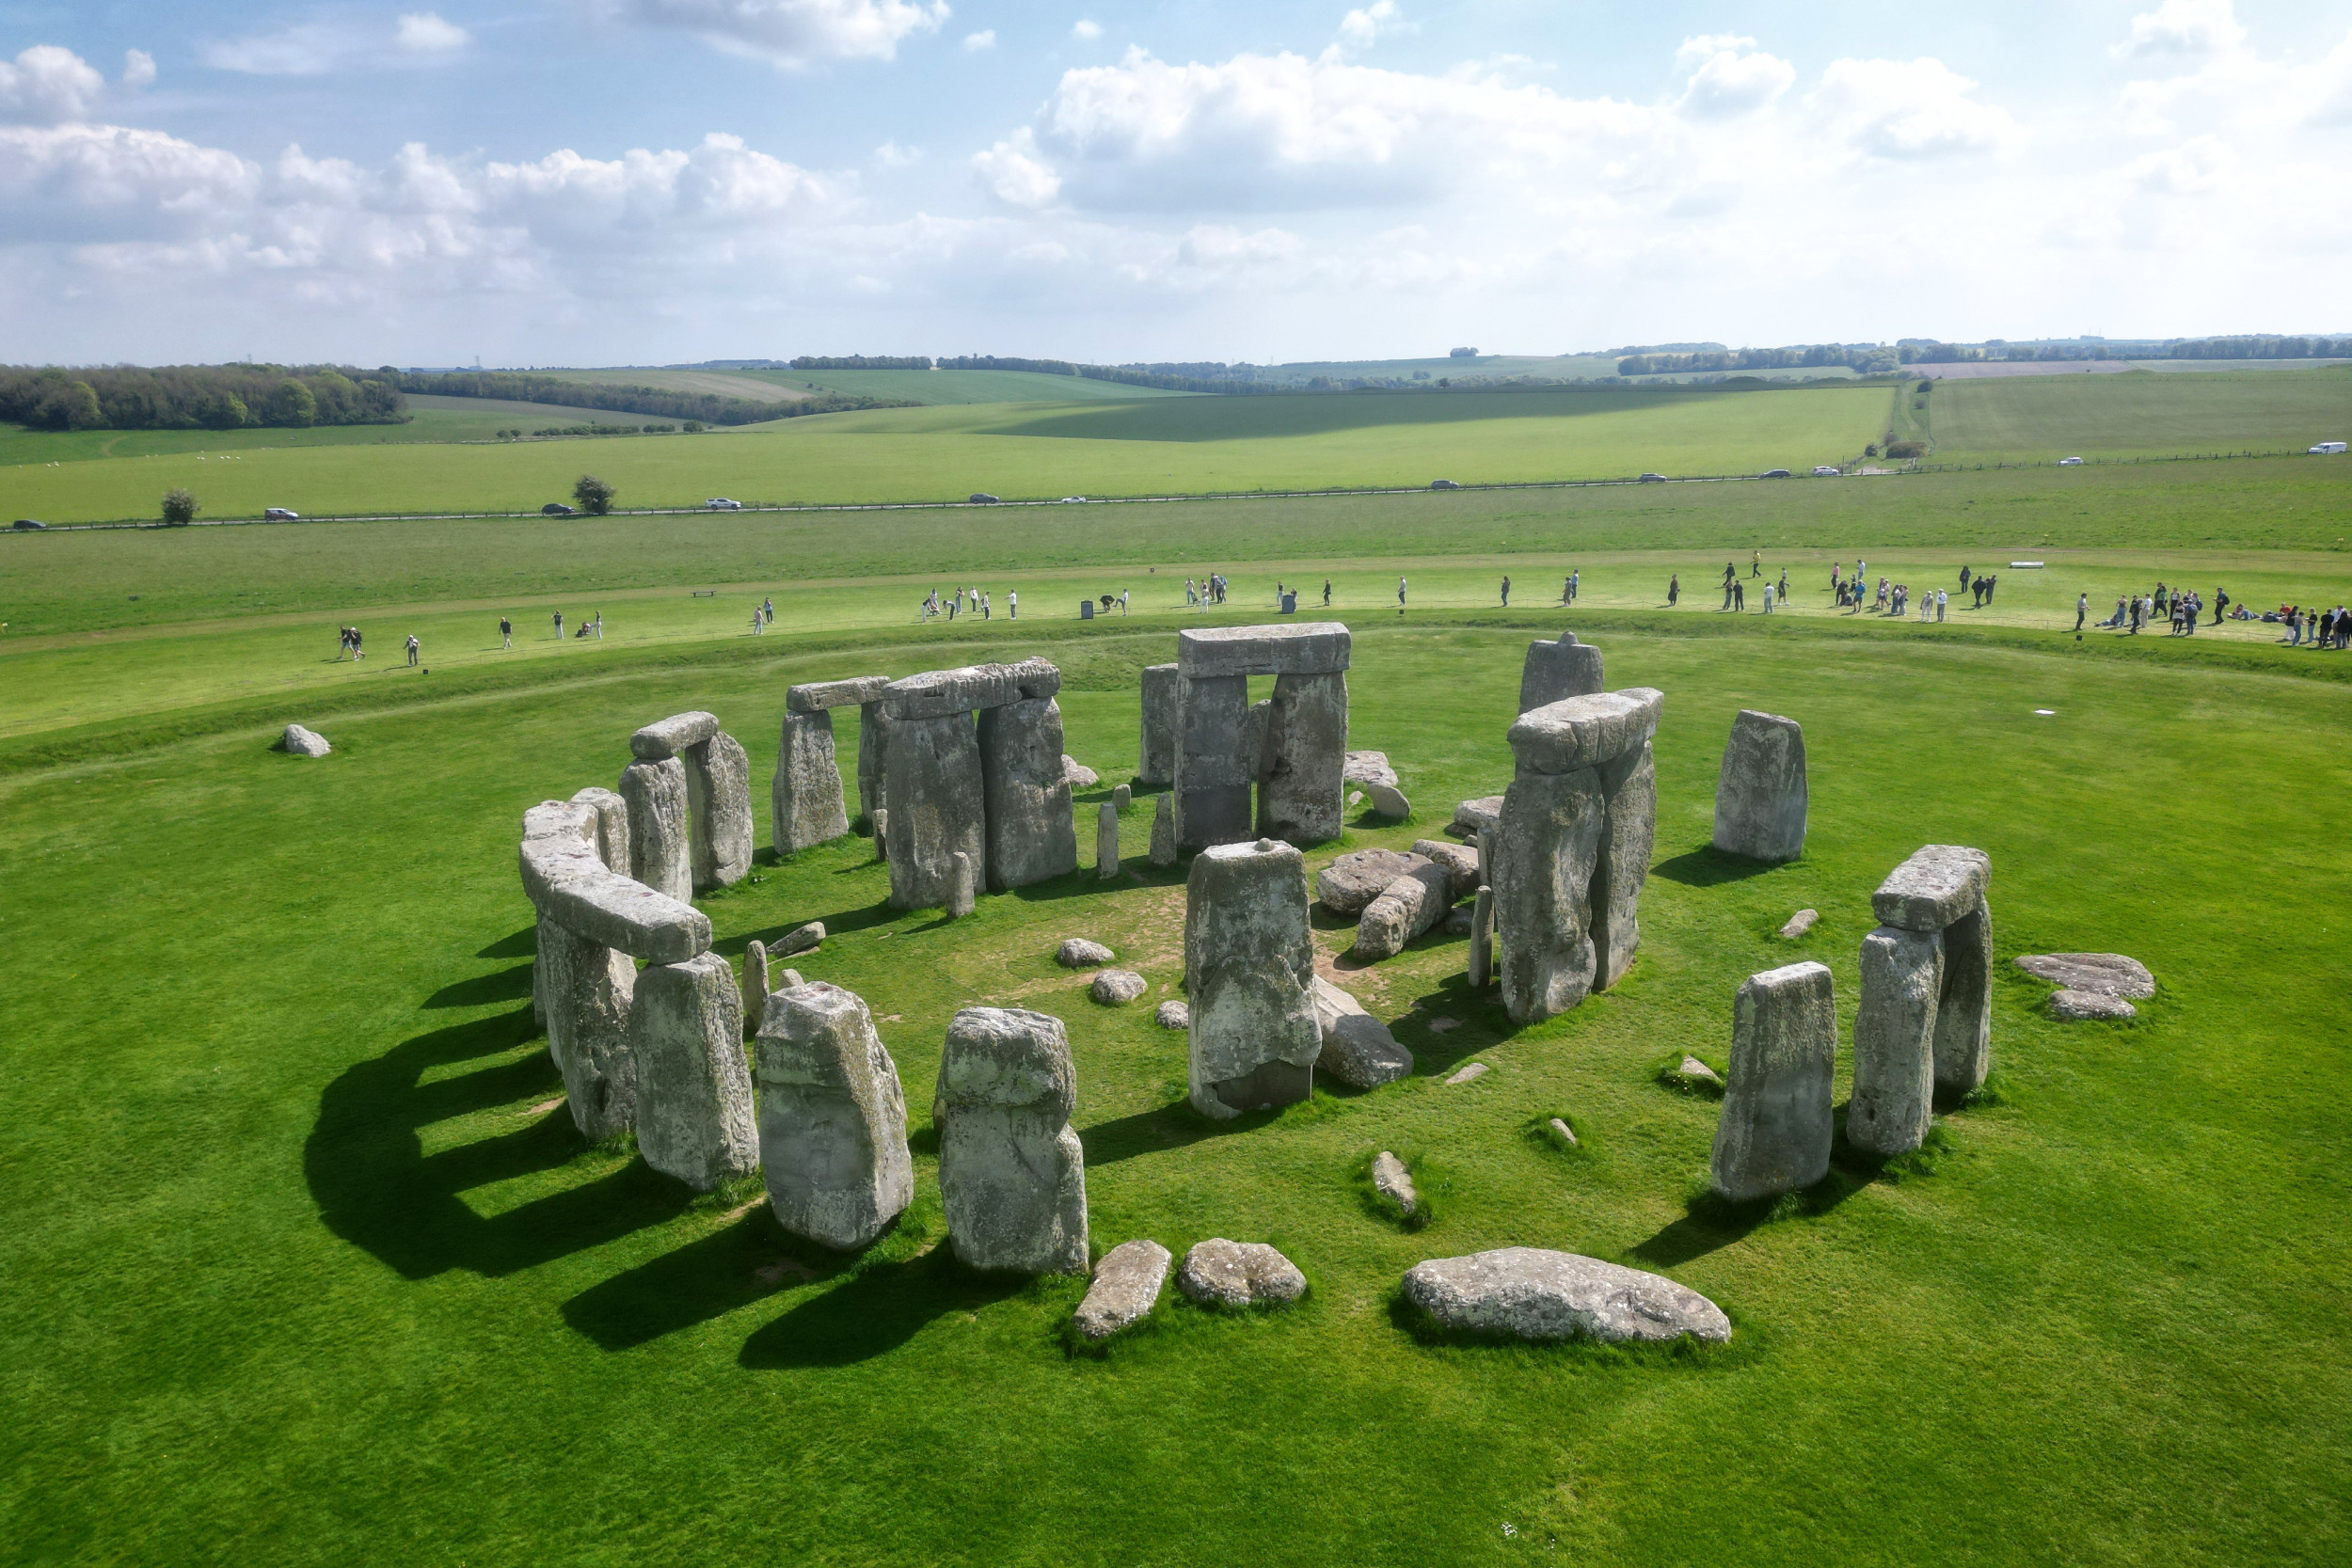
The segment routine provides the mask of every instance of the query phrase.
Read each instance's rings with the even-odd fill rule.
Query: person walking
[[[1327,578],[1323,585],[1323,594],[1322,603],[1327,608],[1330,605],[1332,594],[1332,582]]]
[[[592,624],[596,640],[601,641],[603,625],[600,610],[595,616]]]
[[[1400,576],[1397,595],[1400,616],[1405,615],[1407,594],[1407,580],[1404,576]]]
[[[1017,590],[1009,591],[1009,618],[1017,620],[1018,607],[1018,596]]]
[[[499,628],[501,638],[502,650],[511,651],[512,626],[511,617],[501,616],[499,623]]]
[[[2077,615],[2074,630],[2078,633],[2082,630],[2087,615],[2088,602],[2087,592],[2078,594]]]
[[[2217,626],[2223,622],[2225,612],[2231,601],[2225,590],[2217,588],[2215,603],[2215,614],[2213,624]]]
[[[1581,593],[1581,569],[1571,571],[1569,578],[1569,601],[1572,606]]]
[[[1751,578],[1760,577],[1760,549],[1752,551],[1752,558]]]
[[[560,610],[553,611],[551,617],[554,637],[560,643],[563,638],[563,616]]]
[[[1775,596],[1774,585],[1769,579],[1764,585],[1762,598],[1762,612],[1768,615],[1773,614]]]
[[[993,602],[990,594],[983,591],[980,603],[981,613],[984,621],[993,620]]]
[[[1946,591],[1938,590],[1936,596],[1936,610],[1935,619],[1940,625],[1947,618],[1948,595]]]
[[[355,662],[363,658],[363,632],[355,625],[351,629],[351,637],[352,656]]]
[[[1501,603],[1503,608],[1508,608],[1510,590],[1510,578],[1506,575],[1502,578],[1501,587]]]
[[[752,635],[758,636],[762,634],[764,626],[764,620],[758,609],[755,607],[750,618]]]
[[[1679,590],[1678,574],[1670,575],[1670,581],[1668,598],[1668,604],[1670,608],[1675,607],[1678,600]]]
[[[413,633],[406,638],[405,645],[407,657],[407,664],[411,667],[419,666],[421,658],[421,643],[419,638]]]

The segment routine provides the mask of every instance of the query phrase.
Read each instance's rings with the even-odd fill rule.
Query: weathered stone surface
[[[593,785],[580,788],[571,799],[571,804],[585,806],[595,812],[596,819],[595,845],[598,857],[607,867],[626,877],[631,873],[628,803],[614,791]]]
[[[886,806],[873,812],[874,845],[877,861],[887,862],[888,828],[888,812]]]
[[[834,708],[876,703],[881,700],[891,683],[890,676],[870,675],[825,682],[804,683],[787,688],[786,698],[787,714],[811,714]]]
[[[1266,1243],[1243,1243],[1214,1237],[1190,1247],[1177,1275],[1178,1288],[1190,1299],[1203,1305],[1233,1309],[1287,1305],[1304,1295],[1307,1284],[1303,1274],[1276,1249]]]
[[[1408,854],[1386,848],[1370,848],[1343,853],[1317,874],[1316,888],[1319,899],[1328,911],[1344,916],[1357,916],[1394,880],[1429,863],[1428,858],[1418,853]]]
[[[1154,1241],[1137,1238],[1111,1249],[1095,1266],[1092,1282],[1073,1317],[1079,1335],[1091,1341],[1102,1341],[1143,1320],[1152,1311],[1165,1284],[1173,1256]]]
[[[1989,877],[1989,857],[1981,850],[1957,846],[1931,845],[1921,847],[1892,872],[1872,895],[1873,911],[1880,924],[1918,931],[1938,931],[1967,916],[1983,900]]]
[[[1291,1103],[1308,1098],[1323,1040],[1312,1002],[1313,955],[1303,859],[1295,847],[1262,838],[1253,844],[1216,846],[1195,858],[1188,876],[1185,941],[1186,989],[1191,1006],[1188,1033],[1190,1102],[1203,1115],[1221,1119],[1259,1107]]]
[[[298,723],[288,723],[283,731],[279,744],[282,750],[292,754],[312,758],[322,757],[331,752],[331,746],[323,736]]]
[[[1940,934],[1879,927],[1863,939],[1860,1001],[1854,1025],[1853,1082],[1847,1120],[1848,1141],[1866,1152],[1892,1158],[1918,1148],[1930,1128],[1933,1098],[1933,1035],[1942,989],[1944,947]]]
[[[1079,763],[1073,758],[1065,753],[1063,760],[1065,781],[1074,788],[1090,788],[1099,784],[1099,776],[1096,771]]]
[[[675,757],[633,762],[621,775],[616,791],[628,805],[630,873],[634,879],[682,903],[691,900],[693,891],[690,796],[685,763]]]
[[[1344,812],[1343,773],[1348,725],[1348,697],[1344,673],[1279,674],[1275,682],[1258,793],[1259,832],[1303,846],[1325,842],[1340,835]]]
[[[782,721],[778,759],[771,784],[771,823],[774,849],[781,858],[848,833],[849,824],[831,712],[822,708],[801,712],[787,711]]]
[[[2136,1009],[2131,1002],[2112,993],[2063,988],[2051,993],[2048,1005],[2052,1016],[2070,1021],[2121,1021],[2135,1018]]]
[[[1316,1069],[1355,1088],[1368,1089],[1410,1076],[1416,1062],[1410,1051],[1396,1040],[1388,1024],[1368,1013],[1352,994],[1318,974],[1313,980],[1311,994],[1323,1042]]]
[[[1262,753],[1252,746],[1247,676],[1179,679],[1173,789],[1179,847],[1186,851],[1252,837],[1251,792]]]
[[[1548,1127],[1554,1139],[1565,1148],[1573,1148],[1579,1147],[1579,1141],[1570,1126],[1561,1117],[1551,1117],[1548,1123]]]
[[[1597,768],[1606,803],[1605,824],[1588,893],[1596,971],[1592,989],[1599,991],[1616,984],[1631,967],[1640,942],[1639,904],[1654,846],[1656,816],[1656,784],[1651,745],[1647,742]]]
[[[1096,974],[1089,987],[1089,995],[1096,1003],[1110,1006],[1122,1006],[1140,998],[1148,990],[1148,984],[1141,975],[1130,971],[1105,969]]]
[[[974,1268],[1032,1274],[1086,1273],[1089,1258],[1083,1150],[1068,1121],[1075,1101],[1074,1070],[1063,1024],[1049,1014],[978,1006],[957,1012],[948,1028],[940,1071],[941,1112],[939,1178],[952,1245],[959,1259]]]
[[[636,1070],[628,1037],[637,971],[628,956],[577,933],[544,913],[539,922],[535,969],[545,1004],[549,1053],[564,1079],[567,1105],[578,1131],[590,1142],[599,1142],[629,1129],[636,1116]]]
[[[1063,766],[1063,722],[1057,700],[1049,697],[1030,698],[982,711],[977,729],[985,812],[988,886],[1000,892],[1028,885],[1073,871],[1078,864],[1070,785]]]
[[[1506,791],[1500,827],[1490,840],[1487,873],[1494,896],[1502,999],[1514,1022],[1531,1023],[1579,1005],[1594,986],[1596,957],[1591,927],[1590,889],[1607,825],[1605,794],[1598,769],[1586,768],[1565,775],[1522,773]]]
[[[1096,830],[1095,859],[1098,879],[1107,880],[1116,879],[1120,875],[1120,860],[1119,834],[1120,821],[1115,804],[1104,800],[1098,809]]]
[[[1665,1076],[1671,1085],[1692,1092],[1721,1094],[1725,1087],[1723,1078],[1708,1065],[1695,1056],[1686,1053],[1675,1069]]]
[[[816,950],[823,942],[827,934],[826,927],[820,920],[803,924],[788,932],[774,944],[771,951],[772,956],[790,956]]]
[[[1132,800],[1132,792],[1130,784],[1122,783],[1114,787],[1110,803],[1115,812],[1124,815]]]
[[[1831,971],[1818,962],[1806,961],[1749,976],[1736,995],[1729,1075],[1712,1151],[1711,1177],[1715,1190],[1729,1200],[1745,1201],[1810,1186],[1826,1175],[1833,1132],[1832,1085],[1836,1051],[1836,1021]]]
[[[1946,927],[1942,934],[1945,958],[1941,1002],[1936,1018],[1934,1039],[1936,1095],[1947,1103],[1957,1102],[1983,1085],[1990,1064],[1991,981],[1993,963],[1993,930],[1988,903],[1980,895],[1974,911]]]
[[[2102,994],[2122,999],[2143,1000],[2155,995],[2154,978],[2144,965],[2123,955],[2108,953],[2063,953],[2019,956],[2014,961],[2017,968],[2055,985],[2081,992]]]
[[[691,816],[691,870],[697,891],[734,885],[749,874],[756,834],[750,796],[750,764],[747,752],[733,736],[721,730],[707,740],[686,750],[680,756],[686,766]]]
[[[1493,896],[1491,888],[1482,886],[1476,892],[1471,911],[1470,935],[1471,940],[1469,967],[1469,980],[1473,992],[1484,993],[1493,974],[1492,942],[1493,938]]]
[[[1451,876],[1447,868],[1425,861],[1392,880],[1360,914],[1354,951],[1359,958],[1375,961],[1391,958],[1435,927],[1451,908]]]
[[[1718,1344],[1731,1338],[1728,1318],[1708,1299],[1661,1276],[1582,1256],[1539,1248],[1511,1247],[1464,1257],[1426,1260],[1406,1273],[1405,1297],[1446,1329],[1539,1342],[1581,1338],[1606,1342],[1665,1341],[1686,1337]]]
[[[1595,767],[1636,750],[1652,740],[1662,706],[1662,693],[1652,689],[1635,688],[1568,698],[1520,714],[1506,736],[1515,752],[1519,774],[1566,774]]]
[[[1518,709],[1522,713],[1568,698],[1601,693],[1605,689],[1602,652],[1596,646],[1580,643],[1572,632],[1564,631],[1558,640],[1532,641],[1524,661]]]
[[[1166,785],[1173,782],[1179,666],[1171,663],[1146,667],[1141,673],[1140,758],[1136,776],[1148,785]]]
[[[1818,911],[1809,908],[1797,911],[1777,933],[1782,940],[1793,940],[1803,937],[1813,927],[1819,917]]]
[[[1440,840],[1425,839],[1414,842],[1412,852],[1446,868],[1450,880],[1449,898],[1455,901],[1471,896],[1483,883],[1478,850],[1472,846],[1455,844]]]
[[[1401,791],[1397,776],[1383,752],[1358,750],[1345,752],[1343,774],[1344,782],[1360,789],[1369,800],[1373,810],[1384,816],[1399,818],[1409,814],[1409,802]]]
[[[798,970],[787,967],[780,970],[771,970],[773,990],[796,988],[806,983]]]
[[[1498,825],[1504,800],[1503,796],[1497,795],[1459,802],[1450,825],[1452,830],[1466,837],[1474,838],[1481,833],[1494,830]]]
[[[889,832],[890,906],[898,910],[943,907],[951,890],[952,855],[961,849],[986,877],[986,793],[975,723],[961,713],[933,718],[902,718],[894,714],[888,726]]]
[[[1410,1218],[1419,1211],[1419,1200],[1416,1187],[1406,1167],[1391,1150],[1381,1150],[1375,1157],[1371,1172],[1375,1191],[1394,1205],[1404,1217]]]
[[[886,781],[887,721],[880,701],[861,705],[857,764],[857,781],[861,813],[869,822],[879,845],[882,835],[882,815],[887,803]]]
[[[739,987],[745,1033],[749,1036],[755,1036],[764,1019],[767,1000],[771,992],[768,956],[765,944],[756,939],[748,942],[744,958]]]
[[[1806,757],[1802,726],[1792,719],[1743,708],[1736,716],[1720,766],[1712,840],[1714,848],[1751,859],[1775,863],[1795,860],[1802,852],[1805,832],[1807,802]]]
[[[1462,904],[1455,907],[1449,912],[1441,923],[1439,928],[1449,935],[1468,937],[1473,934],[1474,908],[1472,904]]]
[[[702,1191],[758,1168],[758,1148],[750,1077],[743,1052],[740,1005],[734,974],[723,958],[708,951],[682,963],[648,966],[636,977],[628,1040],[638,1073],[637,1135],[640,1153],[648,1165]]]
[[[1171,1000],[1159,1005],[1154,1016],[1154,1022],[1161,1028],[1170,1030],[1187,1029],[1189,1024],[1189,1006],[1184,1002]]]
[[[1023,700],[1039,700],[1056,697],[1062,686],[1063,676],[1058,667],[1041,656],[1034,656],[1009,667],[1017,691]]]
[[[1056,961],[1065,967],[1083,968],[1110,962],[1116,955],[1107,945],[1082,938],[1065,939],[1057,950]]]
[[[1149,851],[1150,863],[1158,868],[1173,867],[1178,862],[1173,793],[1165,791],[1156,798]]]
[[[518,863],[525,893],[545,918],[555,921],[584,939],[655,962],[681,962],[707,949],[711,936],[707,917],[691,907],[607,868],[579,835],[527,837],[519,847]]]
[[[1263,675],[1339,673],[1349,669],[1351,635],[1342,623],[1307,622],[1291,624],[1182,630],[1178,634],[1179,671],[1186,678]]]
[[[1454,1073],[1444,1080],[1444,1084],[1449,1086],[1466,1084],[1485,1075],[1491,1069],[1484,1062],[1472,1061],[1456,1069]]]
[[[644,726],[633,734],[629,743],[632,755],[638,759],[657,762],[680,754],[690,747],[706,741],[719,732],[720,724],[714,714],[697,710],[675,715]]]
[[[759,1147],[771,1208],[785,1230],[847,1251],[865,1246],[885,1230],[911,1201],[914,1181],[902,1083],[862,999],[845,989],[820,982],[795,986],[775,991],[755,1043]]]
[[[940,720],[1021,700],[1020,678],[1013,666],[995,663],[921,673],[891,683],[881,698],[892,721]]]
[[[945,911],[949,919],[965,917],[975,912],[977,905],[976,873],[968,855],[958,850],[952,857],[953,867],[949,897]]]

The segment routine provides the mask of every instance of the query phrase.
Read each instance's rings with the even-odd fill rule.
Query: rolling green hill
[[[1959,380],[1938,383],[1929,397],[1936,459],[1947,461],[2034,461],[2074,455],[2115,457],[2211,452],[2299,451],[2315,442],[2352,437],[2352,367],[2206,373],[2134,372]]]
[[[786,388],[827,389],[876,397],[900,398],[930,404],[953,405],[1012,403],[1095,403],[1189,397],[1196,395],[1068,375],[993,370],[821,370],[741,372],[770,379]]]

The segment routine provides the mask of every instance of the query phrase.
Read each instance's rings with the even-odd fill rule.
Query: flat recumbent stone
[[[1406,1273],[1404,1295],[1442,1327],[1488,1336],[1542,1342],[1581,1338],[1609,1342],[1661,1342],[1687,1337],[1706,1342],[1725,1343],[1732,1334],[1727,1317],[1710,1300],[1664,1277],[1579,1255],[1531,1247],[1512,1247],[1456,1258],[1426,1260]]]
[[[1243,1243],[1214,1237],[1196,1244],[1187,1253],[1178,1275],[1178,1287],[1191,1301],[1233,1309],[1287,1305],[1304,1295],[1307,1284],[1303,1274],[1277,1249],[1265,1243]]]

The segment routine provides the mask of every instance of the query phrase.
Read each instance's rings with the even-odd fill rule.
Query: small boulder
[[[1810,930],[1819,918],[1818,911],[1809,908],[1797,911],[1777,933],[1782,940],[1793,940],[1803,937]]]
[[[1676,1068],[1663,1075],[1663,1081],[1671,1086],[1689,1092],[1721,1095],[1725,1087],[1723,1078],[1705,1063],[1692,1055],[1685,1054]]]
[[[1239,1309],[1261,1306],[1281,1306],[1295,1301],[1306,1292],[1306,1281],[1302,1273],[1275,1248],[1263,1243],[1240,1243],[1219,1237],[1199,1243],[1186,1253],[1177,1279],[1178,1288],[1190,1299],[1201,1305]]]
[[[1085,1339],[1099,1342],[1141,1321],[1152,1311],[1166,1282],[1172,1254],[1154,1241],[1136,1238],[1113,1248],[1096,1265],[1091,1285],[1073,1316],[1076,1328]]]
[[[1395,1205],[1404,1217],[1410,1218],[1419,1211],[1418,1194],[1410,1174],[1403,1163],[1391,1151],[1382,1150],[1376,1156],[1372,1168],[1372,1177],[1375,1190],[1385,1198]]]
[[[1472,1061],[1458,1069],[1444,1081],[1446,1085],[1455,1085],[1471,1082],[1486,1073],[1490,1069],[1484,1062]]]
[[[1356,1088],[1368,1089],[1409,1076],[1415,1060],[1409,1050],[1397,1041],[1387,1024],[1370,1015],[1351,993],[1318,974],[1311,988],[1323,1043],[1316,1069]]]
[[[1448,830],[1459,836],[1474,839],[1480,832],[1498,831],[1503,800],[1502,794],[1459,802]]]
[[[1089,995],[1096,1003],[1107,1006],[1122,1006],[1142,997],[1149,986],[1142,976],[1133,972],[1119,970],[1104,970],[1096,974],[1089,987]]]
[[[2071,1021],[2122,1021],[2137,1017],[2133,1004],[2119,996],[2097,991],[2065,988],[2053,992],[2049,999],[2049,1008],[2054,1017]]]
[[[2141,1000],[2154,996],[2155,985],[2152,973],[2136,960],[2120,954],[2068,953],[2021,956],[2014,960],[2017,967],[2046,981],[2075,991],[2101,994],[2120,999]]]
[[[1573,1131],[1564,1118],[1554,1117],[1548,1121],[1548,1128],[1555,1140],[1565,1148],[1573,1148],[1579,1147],[1579,1142]]]
[[[1160,1004],[1155,1013],[1155,1022],[1165,1030],[1188,1030],[1190,1018],[1188,1006],[1185,1002],[1172,1000]]]
[[[1099,775],[1093,770],[1077,762],[1074,758],[1065,753],[1062,758],[1064,782],[1075,788],[1094,787],[1099,782]]]
[[[1383,752],[1375,751],[1352,751],[1345,753],[1343,773],[1344,783],[1356,785],[1369,800],[1373,810],[1381,816],[1401,818],[1410,814],[1409,802],[1398,787],[1397,776]]]
[[[1056,954],[1056,961],[1065,967],[1073,969],[1090,967],[1109,962],[1115,956],[1113,949],[1087,939],[1072,938],[1060,944]]]
[[[1359,958],[1374,962],[1392,957],[1437,926],[1449,913],[1452,906],[1450,874],[1446,868],[1422,859],[1413,869],[1392,880],[1361,912],[1353,951]]]
[[[1331,913],[1350,917],[1357,916],[1396,879],[1427,863],[1426,857],[1380,848],[1369,848],[1342,855],[1316,875],[1317,897]]]
[[[790,956],[814,951],[821,944],[828,933],[822,922],[809,922],[787,933],[768,950],[771,956]]]
[[[1478,851],[1474,847],[1424,839],[1414,842],[1413,852],[1445,867],[1452,884],[1452,898],[1458,901],[1473,895],[1481,883]]]
[[[1663,1342],[1686,1337],[1712,1343],[1726,1342],[1732,1335],[1727,1317],[1710,1300],[1664,1277],[1579,1255],[1537,1248],[1512,1247],[1458,1258],[1425,1260],[1404,1275],[1405,1297],[1442,1327],[1492,1337],[1541,1342],[1585,1338],[1613,1343],[1630,1341]]]
[[[285,727],[279,748],[291,754],[313,758],[325,756],[331,752],[331,747],[325,737],[298,723],[290,723]]]

